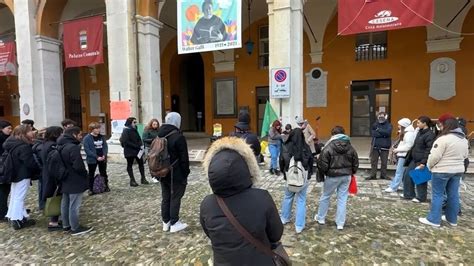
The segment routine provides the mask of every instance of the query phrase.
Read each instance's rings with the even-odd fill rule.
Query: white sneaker
[[[162,230],[165,232],[169,231],[170,229],[170,222],[166,223],[162,222],[163,226]]]
[[[436,227],[440,227],[440,225],[439,224],[435,224],[429,221],[425,218],[419,218],[419,220],[418,218],[419,222],[424,224]]]
[[[391,193],[396,192],[396,191],[389,187],[385,189],[384,192],[389,193]]]
[[[159,182],[156,178],[152,177],[149,179],[150,184],[151,183],[159,183]]]
[[[420,202],[417,198],[414,198],[413,197],[412,202],[416,203],[420,203]]]
[[[337,225],[337,230],[343,230],[343,226],[339,225]]]
[[[452,223],[447,220],[445,215],[442,215],[441,219],[443,219],[441,220],[449,224],[450,226],[455,227],[457,226],[457,223]]]
[[[183,222],[179,221],[177,222],[173,225],[170,226],[170,232],[173,233],[183,230],[189,226],[185,223],[181,223]]]
[[[322,221],[318,219],[317,215],[315,215],[314,220],[317,221],[318,224],[320,225],[324,225],[325,223],[324,219],[323,221]]]

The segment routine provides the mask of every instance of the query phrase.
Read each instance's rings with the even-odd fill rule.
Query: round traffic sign
[[[276,71],[274,75],[274,79],[278,82],[284,82],[286,80],[287,76],[287,74],[285,70],[280,70]]]

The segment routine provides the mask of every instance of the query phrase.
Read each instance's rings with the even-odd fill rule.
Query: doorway
[[[390,78],[385,80],[355,81],[352,82],[351,87],[351,136],[367,137],[371,135],[371,126],[376,120],[376,115],[380,112],[384,112],[388,114],[389,122],[391,117],[391,82]]]
[[[65,96],[65,117],[71,119],[79,124],[77,125],[82,128],[82,115],[83,109],[81,99],[81,85],[80,68],[69,68],[65,70],[64,78]]]
[[[257,87],[256,90],[256,94],[257,114],[257,135],[260,135],[264,118],[266,103],[269,99],[269,88],[270,87],[267,86],[263,87]]]
[[[190,54],[186,55],[178,55],[183,57],[179,66],[179,95],[173,95],[171,100],[176,102],[172,105],[172,109],[179,112],[182,117],[181,129],[184,131],[203,132],[205,128],[205,99],[204,76],[204,65],[200,54]]]

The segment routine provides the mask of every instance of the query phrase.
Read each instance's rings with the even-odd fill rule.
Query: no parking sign
[[[271,98],[289,98],[290,96],[290,68],[276,68],[271,70],[271,89],[270,94]]]

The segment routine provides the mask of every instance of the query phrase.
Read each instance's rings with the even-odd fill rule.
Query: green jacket
[[[144,130],[143,137],[143,141],[145,145],[145,147],[149,147],[154,139],[157,137],[158,137],[158,129],[150,129],[145,131]]]

